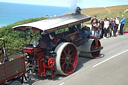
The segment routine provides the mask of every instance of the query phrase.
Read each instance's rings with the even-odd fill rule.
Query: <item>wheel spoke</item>
[[[63,52],[61,56],[64,58],[66,57],[64,55]]]
[[[71,55],[70,53],[71,59],[73,57],[74,53],[72,53]]]
[[[64,48],[64,55],[67,56],[66,50]]]
[[[71,58],[71,61],[74,61],[74,58]]]
[[[65,61],[62,66],[62,70],[64,70],[64,66],[66,65]]]
[[[73,66],[73,63],[75,62],[70,62],[70,65]]]
[[[63,57],[62,59],[61,57],[61,60],[65,60],[67,59]]]
[[[72,53],[72,49],[71,48],[68,52],[69,55],[71,51]]]
[[[66,73],[68,71],[69,67],[69,65],[67,65],[66,68]]]

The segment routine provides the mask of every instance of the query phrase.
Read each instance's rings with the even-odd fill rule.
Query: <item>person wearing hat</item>
[[[48,15],[46,15],[46,18],[48,18]]]
[[[77,7],[75,13],[76,14],[81,14],[81,8],[79,7]]]

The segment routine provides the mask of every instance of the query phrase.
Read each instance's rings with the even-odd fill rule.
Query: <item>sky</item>
[[[78,6],[82,8],[86,8],[101,7],[113,6],[120,5],[128,5],[128,0],[0,0],[0,2],[6,2],[15,3],[28,4],[41,5],[56,6],[69,7],[73,7]]]

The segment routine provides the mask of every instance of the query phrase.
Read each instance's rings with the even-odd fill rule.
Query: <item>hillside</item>
[[[94,8],[82,9],[82,14],[85,14],[91,16],[92,18],[94,18],[92,17],[96,15],[98,19],[104,19],[106,17],[111,17],[109,18],[114,17],[115,17],[119,16],[121,20],[121,16],[122,14],[125,15],[126,20],[125,29],[126,30],[128,30],[128,11],[126,12],[125,12],[127,8],[128,10],[128,5],[121,5],[119,6],[105,7]]]

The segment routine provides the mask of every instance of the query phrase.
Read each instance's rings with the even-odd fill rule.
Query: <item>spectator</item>
[[[100,27],[99,25],[100,29],[100,38],[103,38],[104,30],[104,20],[102,18],[100,21]]]
[[[92,23],[92,36],[98,36],[98,31],[99,23],[95,21],[97,20],[95,18]]]
[[[109,27],[109,21],[107,21],[107,18],[105,18],[104,23],[104,39],[106,39],[107,35],[107,30]]]
[[[116,37],[116,25],[115,18],[113,18],[113,36]]]
[[[115,24],[116,32],[116,34],[119,26],[119,19],[118,15],[115,21],[117,23]]]
[[[46,15],[46,18],[48,18],[48,15]]]
[[[125,18],[123,14],[122,17],[122,18],[120,22],[121,23],[120,30],[120,34],[123,35],[123,29],[125,22]]]
[[[110,25],[110,21],[111,21],[109,17],[108,16],[107,20],[109,23],[109,25],[107,29],[107,37],[111,37],[111,32]]]
[[[100,38],[100,30],[101,32],[100,27],[100,20],[97,25],[96,35],[97,34],[96,36],[99,38]]]
[[[113,18],[111,18],[109,28],[111,37],[112,36],[114,35],[114,27],[115,23]],[[110,36],[109,35],[109,37],[110,37]]]
[[[91,25],[95,19],[97,24],[98,22],[98,21],[95,15],[94,17],[91,21]]]
[[[53,16],[56,17],[56,15]]]
[[[110,21],[110,18],[108,17],[107,16],[107,20]]]
[[[91,21],[92,29],[92,35],[95,36],[96,36],[96,32],[95,34],[96,30],[96,27],[95,26],[98,22],[97,18],[96,17],[95,15],[94,17]]]

